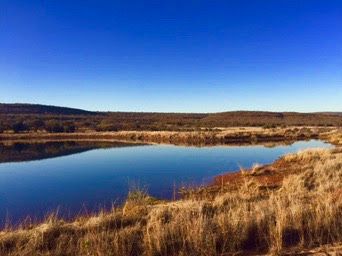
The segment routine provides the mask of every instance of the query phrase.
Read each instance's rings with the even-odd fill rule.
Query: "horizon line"
[[[103,113],[149,113],[172,114],[215,114],[231,112],[253,112],[276,113],[288,113],[311,114],[325,114],[323,113],[331,114],[342,113],[342,111],[332,111],[326,110],[310,112],[292,111],[281,111],[259,110],[255,110],[239,109],[229,110],[214,112],[185,112],[159,111],[140,111],[118,110],[92,110],[76,107],[59,105],[47,104],[38,103],[22,102],[0,102],[0,105],[34,105],[39,106],[54,107],[65,108],[84,111],[86,112]]]

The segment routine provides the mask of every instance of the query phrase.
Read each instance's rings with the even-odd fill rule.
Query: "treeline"
[[[69,120],[71,121],[63,121],[56,119],[47,119],[46,121],[44,117],[30,117],[26,120],[22,117],[13,117],[7,118],[9,117],[0,117],[0,132],[11,131],[18,133],[18,132],[33,131],[37,132],[38,131],[44,131],[54,133],[64,132],[71,133],[76,131],[76,126],[75,121]]]
[[[308,113],[286,112],[272,112],[250,111],[235,111],[233,112],[227,112],[210,114],[201,121],[202,125],[207,126],[205,125],[215,126],[213,127],[221,126],[225,127],[230,126],[263,126],[271,128],[277,126],[342,126],[342,116],[337,113]]]
[[[196,117],[192,117],[188,115],[179,117],[177,114],[166,115],[160,114],[147,114],[143,113],[139,114],[126,114],[119,113],[115,114],[100,114],[91,116],[79,115],[63,115],[31,114],[0,115],[0,132],[25,132],[30,131],[34,132],[43,131],[55,133],[67,132],[102,131],[141,130],[154,131],[167,130],[171,131],[180,130],[192,130],[199,129],[200,126]]]
[[[147,113],[125,112],[90,112],[81,110],[37,105],[22,105],[14,104],[13,108],[5,104],[0,104],[0,132],[11,132],[43,131],[56,133],[65,132],[67,133],[89,131],[106,131],[137,130],[158,131],[162,130],[173,131],[190,131],[202,129],[214,129],[218,127],[261,126],[265,128],[273,128],[279,126],[342,126],[342,116],[338,113],[288,113],[263,112],[241,111],[207,114],[185,113]]]

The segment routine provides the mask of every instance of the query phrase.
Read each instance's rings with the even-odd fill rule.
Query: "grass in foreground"
[[[18,229],[0,231],[0,255],[149,255],[201,255],[296,254],[313,248],[317,251],[332,250],[337,251],[342,249],[342,148],[327,150],[312,150],[285,156],[268,168],[256,168],[242,173],[238,179],[228,179],[215,189],[208,188],[208,192],[199,191],[188,194],[187,199],[171,202],[158,201],[139,191],[131,193],[122,209],[114,209],[108,213],[101,213],[96,216],[79,218],[72,222],[66,222],[53,216],[40,225],[23,227]],[[270,183],[266,183],[260,178],[269,175],[271,166],[275,172],[288,170],[274,186]]]

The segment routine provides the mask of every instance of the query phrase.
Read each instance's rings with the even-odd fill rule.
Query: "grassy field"
[[[123,208],[117,208],[92,216],[81,216],[72,221],[65,221],[55,216],[51,216],[44,222],[40,224],[23,223],[22,227],[12,228],[8,227],[0,233],[0,255],[152,255],[213,255],[280,254],[289,255],[314,252],[321,253],[342,251],[342,148],[338,145],[335,149],[309,150],[284,156],[271,165],[254,167],[250,170],[241,170],[236,173],[218,177],[211,186],[183,191],[183,199],[175,201],[160,201],[151,197],[143,191],[131,191]],[[337,144],[341,142],[341,133],[329,132],[324,136]]]

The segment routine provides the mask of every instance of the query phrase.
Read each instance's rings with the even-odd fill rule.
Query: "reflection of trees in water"
[[[18,162],[23,161],[38,160],[74,154],[96,149],[102,148],[125,147],[140,145],[147,145],[145,144],[135,144],[116,141],[57,141],[37,141],[29,143],[25,142],[18,142],[8,141],[6,142],[0,142],[0,163],[11,162]],[[281,145],[290,145],[295,141],[280,141],[282,142],[262,143],[231,143],[230,146],[249,146],[262,145],[266,147],[273,147]],[[195,144],[199,147],[206,146],[217,146],[222,144],[215,144],[211,145],[205,144]],[[184,145],[188,146],[193,144],[175,143],[177,145]]]
[[[26,143],[21,142],[5,143],[0,143],[0,163],[9,162],[17,162],[24,161],[37,160],[79,153],[94,149],[102,148],[123,147],[132,146],[135,144],[130,144],[119,142],[107,142],[73,141],[52,141],[48,142]]]

